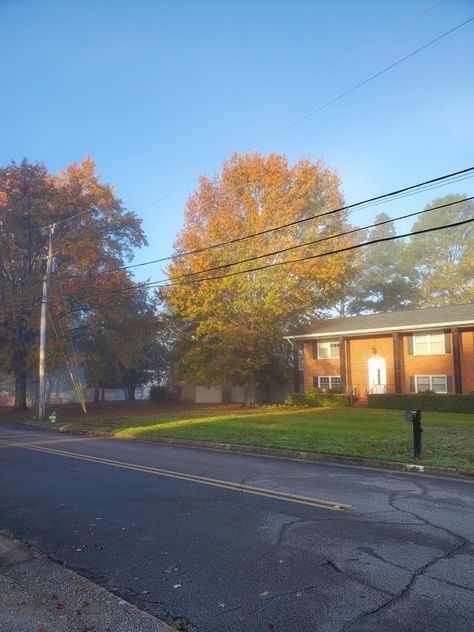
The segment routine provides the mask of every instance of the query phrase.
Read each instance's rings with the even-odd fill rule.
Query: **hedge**
[[[368,396],[368,406],[371,408],[403,410],[420,410],[444,412],[474,413],[474,394],[448,394],[426,393],[420,393],[416,394],[373,394]]]
[[[326,407],[330,408],[351,406],[353,402],[353,398],[350,394],[320,393],[290,393],[285,397],[284,404],[288,406],[299,406],[322,407]]]

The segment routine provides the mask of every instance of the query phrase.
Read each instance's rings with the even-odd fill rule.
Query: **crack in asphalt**
[[[376,586],[371,583],[344,569],[342,569],[338,566],[331,560],[326,560],[321,566],[325,565],[331,568],[336,572],[341,574],[358,583],[370,589],[383,594],[394,596],[396,594],[389,591]]]
[[[285,523],[279,528],[276,541],[270,548],[259,556],[255,561],[258,562],[262,560],[265,557],[269,555],[279,547],[282,543],[287,531],[294,525],[298,523],[305,522],[313,522],[310,520],[303,520],[299,518],[290,521]]]
[[[474,588],[469,587],[461,584],[444,579],[431,575],[428,574],[427,577],[428,577],[439,582],[456,588],[460,588],[467,591],[474,592]]]
[[[395,510],[407,513],[422,521],[426,525],[442,531],[448,535],[453,539],[458,541],[457,545],[441,555],[437,556],[417,569],[412,575],[410,579],[404,587],[394,596],[378,606],[359,615],[353,618],[344,624],[342,631],[343,632],[364,619],[378,613],[402,599],[410,590],[418,578],[425,574],[427,570],[438,562],[442,560],[448,559],[470,544],[466,538],[455,533],[449,529],[435,524],[415,513],[415,512],[403,510],[395,505],[396,499],[401,493],[407,493],[398,491],[393,493],[389,497],[389,503]],[[415,498],[427,498],[426,494],[418,494]]]

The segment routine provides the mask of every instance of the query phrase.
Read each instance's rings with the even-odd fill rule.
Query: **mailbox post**
[[[423,430],[421,426],[421,410],[409,410],[405,412],[405,420],[412,423],[413,433],[413,456],[418,459],[421,455],[421,446],[422,448],[421,434]]]

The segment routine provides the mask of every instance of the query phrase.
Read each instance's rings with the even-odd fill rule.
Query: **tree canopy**
[[[407,263],[411,270],[411,281],[419,294],[419,305],[424,306],[436,306],[474,302],[474,230],[472,224],[466,224],[462,226],[450,228],[412,237],[407,247]],[[413,225],[413,231],[426,229],[474,218],[474,205],[472,200],[450,206],[438,211],[421,215]],[[426,207],[427,209],[447,204],[466,197],[465,195],[454,194],[435,199]]]
[[[195,284],[183,283],[183,276],[311,241],[319,240],[339,233],[345,222],[345,212],[327,214],[331,210],[343,206],[338,175],[322,161],[313,162],[305,158],[290,166],[284,156],[275,154],[264,156],[254,153],[247,155],[233,155],[216,178],[200,178],[198,189],[187,201],[184,227],[175,243],[175,254],[202,248],[318,214],[323,216],[285,229],[271,232],[222,247],[205,250],[190,256],[175,258],[167,270],[174,286],[164,289],[164,299],[179,328],[178,343],[180,349],[179,374],[182,379],[194,379],[207,384],[246,383],[250,400],[255,397],[255,381],[269,375],[279,363],[276,356],[284,335],[302,321],[329,306],[331,291],[346,272],[346,259],[338,255],[254,271],[244,272],[251,268],[316,254],[345,245],[348,239],[340,238],[265,257],[216,271],[201,273],[191,279],[208,279]],[[212,279],[233,272],[246,273]]]
[[[124,270],[117,270],[112,274],[104,274],[107,269],[119,267],[133,255],[133,249],[147,243],[139,219],[125,209],[111,186],[101,182],[92,160],[88,158],[80,162],[73,162],[68,168],[57,175],[50,174],[42,164],[32,164],[25,160],[0,169],[0,335],[2,344],[1,369],[16,376],[16,408],[26,408],[25,389],[26,372],[35,370],[38,350],[38,325],[42,279],[44,274],[47,239],[43,228],[55,223],[54,246],[58,265],[64,280],[65,302],[52,299],[50,309],[56,317],[63,318],[68,311],[73,311],[76,324],[83,323],[91,313],[110,309],[111,299],[106,292],[131,283],[130,275]],[[59,288],[53,284],[53,294],[59,299]]]

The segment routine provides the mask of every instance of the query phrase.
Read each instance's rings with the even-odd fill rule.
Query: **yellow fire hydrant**
[[[52,410],[49,416],[49,419],[50,423],[56,423],[57,419],[57,414],[55,410]]]

